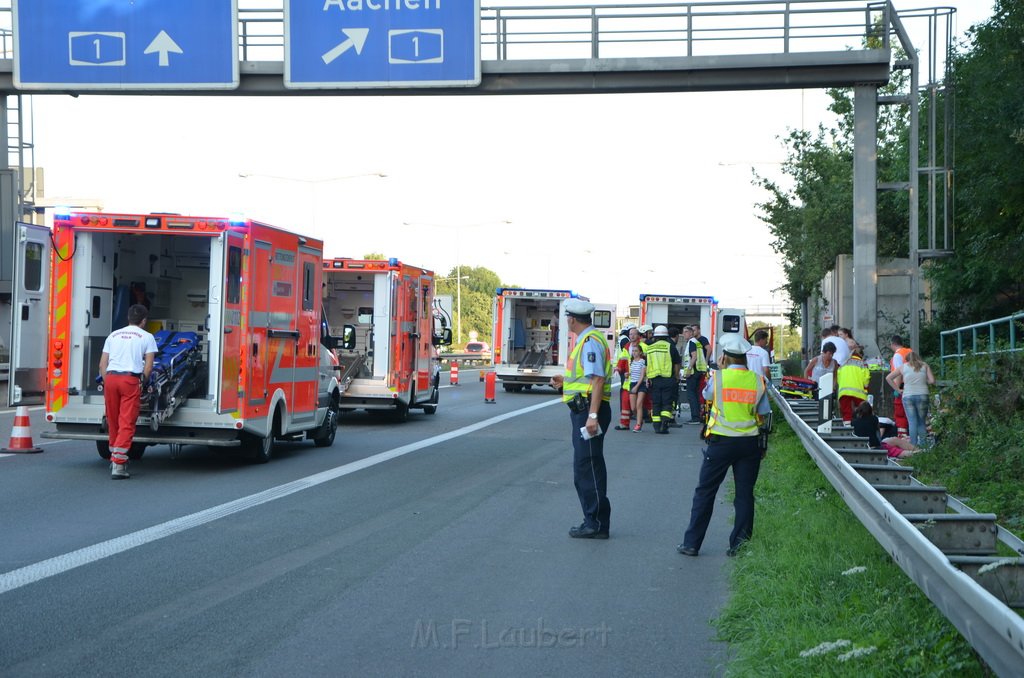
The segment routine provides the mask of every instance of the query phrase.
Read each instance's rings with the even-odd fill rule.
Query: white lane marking
[[[7,457],[11,457],[16,456],[12,453],[0,453],[0,458]]]
[[[560,403],[561,399],[554,399],[498,416],[449,432],[376,454],[367,458],[312,475],[198,512],[27,566],[0,574],[0,594],[4,593],[161,539],[290,495],[425,448],[463,436],[509,419]]]

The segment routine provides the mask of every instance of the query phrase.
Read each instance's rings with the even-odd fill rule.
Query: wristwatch
[[[598,414],[593,412],[592,412],[588,414],[588,418],[594,420],[596,420],[598,418]]]

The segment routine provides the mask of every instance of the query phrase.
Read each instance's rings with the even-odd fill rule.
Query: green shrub
[[[1024,426],[1024,355],[1005,353],[991,359],[983,356],[966,359],[959,370],[954,367],[948,376],[957,380],[941,390],[931,425],[937,441],[934,450],[914,456],[913,462],[918,477],[925,481],[946,486],[950,492],[976,510],[995,513],[1004,526],[1014,531],[1024,530]]]
[[[730,599],[715,623],[719,637],[729,643],[731,660],[726,675],[747,677],[868,676],[983,676],[987,674],[969,645],[863,527],[814,464],[791,429],[784,422],[778,425],[756,486],[757,507],[756,526],[752,540],[734,560]]]

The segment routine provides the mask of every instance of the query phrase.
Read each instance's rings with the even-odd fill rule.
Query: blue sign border
[[[410,9],[376,11],[375,22],[366,20],[370,13],[347,10],[351,15],[324,12],[327,26],[319,30],[311,29],[306,19],[301,20],[307,25],[297,26],[290,4],[303,0],[284,0],[285,49],[284,64],[284,87],[290,89],[361,89],[455,87],[475,87],[480,85],[482,77],[480,50],[480,0],[445,0],[459,9],[472,9],[472,29],[471,44],[455,44],[460,53],[454,57],[465,62],[472,60],[472,67],[448,78],[438,60],[424,59],[420,63],[392,61],[392,65],[382,61],[388,50],[380,34],[386,28],[393,33],[428,31],[437,29],[448,30],[452,26],[440,25],[422,25]],[[333,75],[337,68],[327,69],[325,64],[316,65],[324,52],[344,41],[343,29],[360,29],[371,28],[372,46],[367,45],[367,54],[347,54],[340,58],[348,59],[348,72],[337,77]],[[396,79],[378,78],[381,69],[397,73]],[[292,29],[303,29],[302,40],[292,41]],[[421,71],[428,74],[424,79],[414,79],[407,74]],[[309,75],[310,70],[326,71],[321,79],[316,73]],[[385,0],[377,0],[377,5],[386,5]],[[324,42],[324,35],[329,32],[331,37]],[[432,0],[419,0],[426,4]],[[445,50],[452,44],[449,40]]]
[[[188,65],[167,72],[164,79],[149,77],[154,67],[148,64],[134,69],[124,64],[71,65],[72,38],[67,17],[91,0],[61,0],[64,4],[50,0],[21,0],[23,7],[33,6],[19,14],[19,0],[12,0],[13,58],[13,84],[17,90],[103,90],[110,91],[143,90],[236,90],[240,83],[238,48],[239,33],[237,0],[218,0],[220,6],[211,0],[192,0],[193,4],[186,8],[213,7],[219,12],[230,9],[230,25],[226,44],[219,44],[224,26],[216,22],[197,21],[197,11],[164,16],[158,13],[169,4],[161,0],[147,5],[141,1],[134,15],[126,15],[123,21],[106,19],[102,24],[81,20],[81,32],[109,36],[119,33],[129,59],[139,59],[144,41],[130,35],[131,30],[152,32],[156,23],[160,30],[166,30],[190,57],[171,52],[169,62]],[[52,23],[58,39],[19,30],[24,17],[31,17],[35,25],[50,22],[47,12],[54,14]],[[195,45],[212,43],[211,36],[218,36],[214,48],[202,51]],[[186,39],[180,30],[184,26],[191,27],[195,34]],[[48,53],[26,47],[33,43],[47,46]],[[100,1],[95,8],[98,14],[105,9]],[[199,80],[206,75],[219,78]],[[147,58],[157,60],[158,56],[150,54]],[[68,63],[55,64],[66,59]]]

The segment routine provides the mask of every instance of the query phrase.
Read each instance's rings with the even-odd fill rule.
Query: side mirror
[[[451,345],[453,338],[452,330],[449,328],[444,328],[440,335],[436,334],[432,336],[432,342],[435,347]]]
[[[340,348],[347,350],[351,350],[355,348],[356,342],[356,330],[354,325],[345,325],[343,329],[343,335],[340,341]]]

